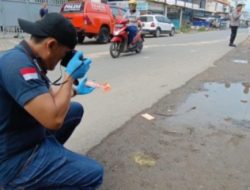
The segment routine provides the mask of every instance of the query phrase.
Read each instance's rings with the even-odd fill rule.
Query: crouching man
[[[86,190],[95,189],[102,183],[103,173],[103,169],[101,165],[95,161],[87,157],[78,154],[66,149],[63,145],[80,122],[83,115],[83,108],[79,103],[71,102],[71,97],[76,94],[88,94],[95,89],[85,85],[86,80],[82,80],[74,89],[73,81],[85,76],[90,66],[91,59],[82,59],[82,52],[78,52],[71,58],[66,67],[63,81],[57,91],[53,91],[50,86],[50,81],[46,76],[47,70],[53,70],[60,60],[73,50],[77,42],[77,37],[76,32],[71,23],[58,13],[49,13],[42,19],[34,23],[25,20],[19,19],[19,25],[24,32],[31,34],[31,38],[27,41],[23,41],[18,45],[1,56],[0,61],[0,189],[9,190],[37,190],[62,189],[73,190],[82,189]]]

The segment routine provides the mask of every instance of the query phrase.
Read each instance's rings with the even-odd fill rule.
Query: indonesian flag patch
[[[37,70],[35,68],[31,67],[26,67],[28,68],[22,68],[20,71],[21,74],[26,81],[34,79],[39,79],[38,76]]]

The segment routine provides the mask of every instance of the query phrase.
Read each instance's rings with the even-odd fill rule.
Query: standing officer
[[[239,4],[236,6],[236,10],[233,11],[230,17],[230,22],[231,34],[230,39],[229,46],[234,47],[236,47],[236,44],[235,46],[234,41],[236,37],[238,28],[240,25],[240,18],[242,14],[242,10],[243,4]]]

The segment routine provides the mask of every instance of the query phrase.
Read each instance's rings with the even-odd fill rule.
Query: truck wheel
[[[78,43],[83,43],[85,36],[82,35],[78,35],[77,39],[78,41]]]
[[[109,28],[105,27],[101,27],[100,33],[99,34],[97,38],[97,42],[102,43],[108,43],[110,40],[110,33]]]

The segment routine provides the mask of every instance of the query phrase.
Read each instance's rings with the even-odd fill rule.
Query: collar
[[[24,40],[22,40],[19,45],[23,48],[23,49],[32,59],[36,59],[37,58],[30,47],[28,43]]]
[[[41,59],[35,55],[28,43],[24,40],[22,40],[19,45],[24,52],[31,58],[39,70],[43,75],[46,75],[47,73],[47,69],[43,67],[42,67],[41,63]]]
[[[46,75],[47,74],[47,70],[43,67],[41,66],[41,62],[39,57],[35,56],[35,55],[28,43],[24,40],[22,40],[18,46],[17,44],[16,48],[21,49],[21,51],[23,51],[26,55],[27,53],[27,55],[31,61],[35,66],[38,70],[42,78],[46,81],[47,85],[51,84],[50,83],[50,81]]]

